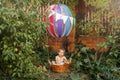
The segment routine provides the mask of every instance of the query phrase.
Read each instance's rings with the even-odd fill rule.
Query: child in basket
[[[62,49],[58,49],[58,54],[55,58],[55,63],[59,65],[63,64],[67,63],[65,64],[69,64],[69,63],[65,56],[64,57],[65,50],[61,48]]]

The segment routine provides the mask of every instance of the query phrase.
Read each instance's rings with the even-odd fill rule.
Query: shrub
[[[40,32],[41,26],[40,28],[40,23],[34,21],[34,14],[29,15],[22,11],[14,9],[11,9],[3,7],[1,8],[0,9],[0,73],[3,74],[2,77],[10,77],[8,78],[15,80],[13,79],[21,80],[26,79],[24,80],[31,78],[44,78],[45,73],[34,65],[31,60],[33,58],[32,54],[36,54],[34,50],[34,45],[39,38],[41,31]]]
[[[74,75],[75,77],[74,73],[77,73],[78,75],[75,76],[79,78],[80,78],[81,73],[85,75],[87,79],[88,80],[118,80],[120,79],[119,74],[120,76],[120,64],[119,66],[120,58],[119,42],[118,38],[120,37],[114,36],[110,36],[107,38],[108,40],[100,45],[100,47],[104,47],[108,46],[110,47],[110,51],[109,51],[106,53],[103,52],[98,54],[100,54],[100,57],[98,58],[96,58],[96,52],[98,51],[91,50],[86,47],[85,47],[80,44],[78,46],[76,49],[76,51],[73,56],[72,59],[73,59],[72,62],[73,71],[72,75]],[[107,54],[108,55],[103,55],[103,54]]]

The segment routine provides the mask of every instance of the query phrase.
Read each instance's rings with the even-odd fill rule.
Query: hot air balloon
[[[47,16],[45,18],[45,22],[49,23],[48,24],[47,28],[46,26],[46,31],[51,35],[54,37],[59,37],[59,38],[68,36],[73,29],[75,24],[75,18],[73,13],[72,10],[69,9],[66,5],[62,4],[56,4],[49,6],[46,10]]]

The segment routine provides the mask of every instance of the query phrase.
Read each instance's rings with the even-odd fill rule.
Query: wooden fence
[[[84,34],[87,30],[89,33],[86,34],[92,33],[91,32],[93,30],[95,33],[95,30],[98,34],[99,32],[99,35],[103,36],[114,35],[119,35],[120,33],[120,13],[119,15],[120,11],[120,5],[119,7],[120,1],[118,0],[112,0],[112,2],[108,9],[104,10],[100,9],[96,9],[93,7],[86,7],[83,0],[80,0],[80,2],[77,7],[76,6],[77,11],[76,15],[77,23],[80,23],[80,27],[81,31],[80,29],[81,34]],[[92,29],[92,30],[91,31],[88,29]]]
[[[96,11],[88,11],[85,15],[82,21],[81,22],[82,28],[83,30],[82,33],[85,33],[83,31],[87,30],[90,28],[88,27],[92,27],[92,30],[89,32],[91,32],[93,29],[95,33],[96,32],[100,33],[98,34],[102,36],[105,35],[103,36],[107,35],[105,36],[110,35],[115,35],[120,33],[120,23],[119,22],[120,18],[118,19],[116,15],[118,15],[115,11],[114,9],[113,12],[110,12],[106,10],[106,11],[101,12],[101,14],[99,15],[94,15],[95,12],[98,12]],[[98,20],[95,20],[96,19]]]

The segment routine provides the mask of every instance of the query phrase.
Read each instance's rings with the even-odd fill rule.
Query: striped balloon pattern
[[[68,36],[73,29],[75,24],[74,12],[73,14],[72,10],[69,9],[66,5],[62,4],[53,4],[55,5],[50,5],[52,6],[48,7],[46,11],[48,15],[47,16],[46,18],[45,16],[45,22],[49,23],[48,24],[48,26],[46,28],[47,33],[48,33],[54,37],[60,37],[58,38],[63,37],[64,37]]]

